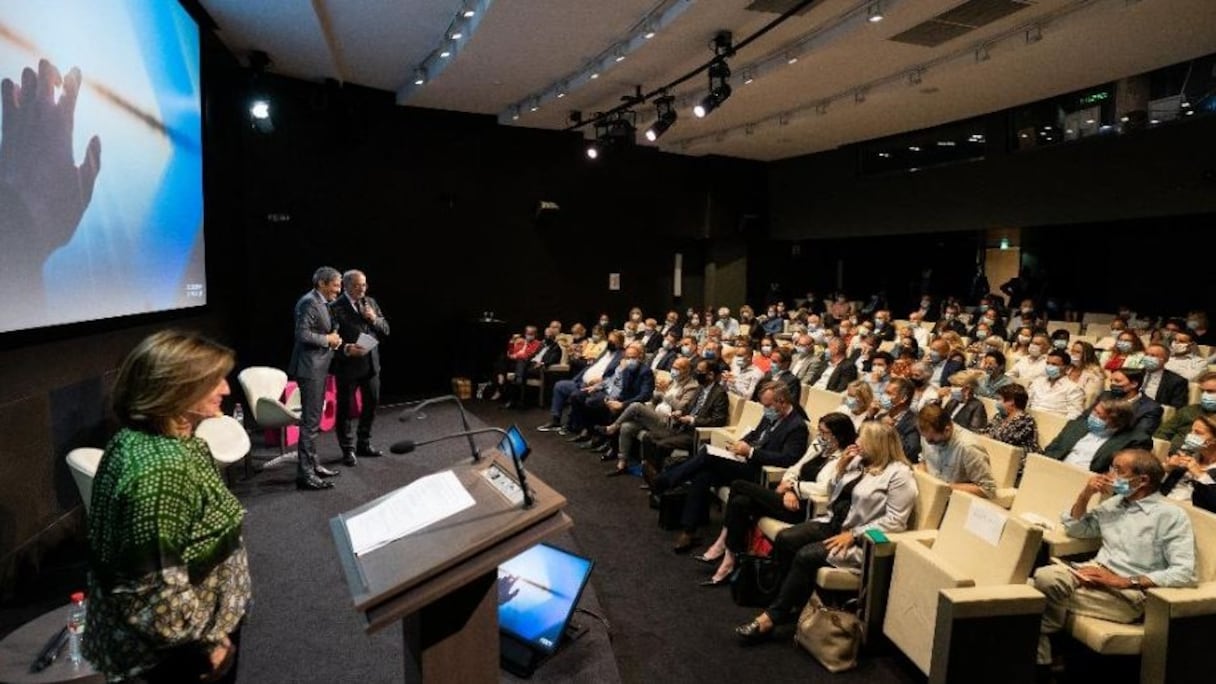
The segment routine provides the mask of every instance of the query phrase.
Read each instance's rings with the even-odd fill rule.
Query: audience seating
[[[1112,313],[1092,312],[1085,312],[1082,316],[1082,323],[1086,325],[1086,331],[1088,332],[1092,324],[1104,324],[1108,326],[1115,319],[1116,315]]]
[[[738,419],[726,427],[704,428],[697,428],[698,442],[702,442],[708,439],[710,444],[717,446],[724,446],[727,442],[739,439],[759,424],[763,418],[763,406],[760,402],[747,400],[742,402]]]
[[[1075,539],[1065,534],[1060,523],[1060,515],[1070,508],[1093,473],[1039,454],[1027,454],[1022,478],[1009,509],[1012,515],[1028,523],[1044,527],[1043,541],[1050,556],[1064,557],[1094,552],[1100,547],[1100,540],[1090,539]]]
[[[933,538],[897,537],[883,633],[933,682],[993,681],[1014,682],[1032,681],[1039,624],[1046,599],[1026,582],[1040,545],[1042,530],[1021,520],[982,498],[954,490],[938,533]],[[976,534],[982,524],[987,523],[988,535]]]
[[[1202,392],[1201,386],[1195,382],[1190,382],[1188,385],[1188,405],[1194,405],[1199,403],[1201,398]]]
[[[1035,422],[1040,446],[1045,447],[1055,439],[1069,421],[1065,415],[1049,412],[1039,409],[1027,409],[1027,412]]]
[[[1157,458],[1163,462],[1167,459],[1170,454],[1171,441],[1160,439],[1159,438],[1152,438],[1153,445],[1152,452]]]
[[[977,434],[956,426],[956,430],[962,433],[976,445],[982,448],[988,454],[990,467],[997,490],[993,502],[1007,509],[1011,506],[1016,491],[1015,486],[1018,472],[1025,457],[1025,450],[985,436]]]
[[[66,457],[66,461],[85,507],[86,519],[91,505],[91,495],[94,477],[103,454],[103,449],[87,447],[81,447],[70,451]]]
[[[989,422],[993,421],[997,415],[997,401],[991,398],[977,396],[977,397],[985,409]]]
[[[1063,329],[1069,332],[1070,338],[1080,335],[1081,331],[1081,323],[1073,321],[1048,321],[1047,332],[1052,333],[1059,329]]]
[[[818,424],[824,415],[836,411],[844,401],[845,394],[816,388],[804,385],[802,391],[803,398],[802,405],[807,414],[811,424],[811,436],[818,436]]]
[[[1066,629],[1070,635],[1095,652],[1106,655],[1141,655],[1140,683],[1145,684],[1210,681],[1212,676],[1209,650],[1212,633],[1216,633],[1216,515],[1189,505],[1171,503],[1187,510],[1195,533],[1197,588],[1154,588],[1147,591],[1144,622],[1140,624],[1121,624],[1086,616],[1070,616]]]

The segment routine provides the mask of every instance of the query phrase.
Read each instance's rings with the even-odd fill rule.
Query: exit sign
[[[1101,92],[1097,92],[1081,96],[1079,99],[1080,105],[1091,105],[1099,103],[1109,99],[1111,93],[1104,91]]]

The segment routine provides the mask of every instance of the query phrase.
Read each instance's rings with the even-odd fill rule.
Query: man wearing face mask
[[[663,335],[659,332],[657,320],[650,318],[644,321],[639,341],[641,342],[647,355],[653,355],[658,351],[663,342]]]
[[[996,487],[991,471],[988,454],[980,447],[959,435],[948,412],[937,404],[931,404],[922,409],[916,418],[922,442],[920,463],[916,467],[949,484],[952,488],[986,498],[991,498],[995,495]]]
[[[1175,333],[1170,344],[1171,356],[1165,367],[1181,376],[1189,382],[1195,382],[1199,376],[1207,370],[1208,360],[1199,354],[1192,335],[1189,331],[1180,331]]]
[[[849,383],[857,379],[858,375],[857,367],[846,358],[845,351],[846,345],[842,339],[834,337],[828,340],[824,355],[826,363],[810,381],[811,386],[835,392],[845,392]]]
[[[721,364],[715,360],[701,359],[695,363],[695,377],[699,390],[685,411],[672,411],[670,424],[659,430],[647,431],[644,437],[644,442],[655,447],[647,451],[643,471],[648,484],[657,476],[658,470],[674,450],[693,451],[697,428],[726,426],[729,410],[729,401],[726,391],[720,382]],[[621,453],[626,453],[622,440]]]
[[[622,358],[613,374],[600,383],[581,394],[581,398],[572,400],[568,425],[571,432],[578,429],[609,424],[629,406],[635,403],[650,401],[654,395],[655,381],[653,373],[644,363],[644,352],[641,343],[636,342],[626,346]],[[607,439],[597,432],[584,448],[604,451],[608,449]]]
[[[1146,435],[1153,435],[1162,423],[1163,409],[1161,405],[1143,394],[1144,370],[1137,368],[1122,368],[1111,373],[1109,382],[1110,388],[1099,395],[1099,400],[1110,398],[1121,400],[1129,404],[1133,412],[1132,428]]]
[[[976,393],[979,397],[996,398],[999,390],[1006,385],[1013,384],[1013,380],[1006,375],[1006,357],[999,351],[989,351],[984,355],[979,368],[984,371],[986,375],[979,383]]]
[[[795,403],[799,403],[801,390],[801,384],[799,380],[790,370],[792,356],[789,350],[781,348],[771,350],[768,354],[771,369],[762,378],[753,397],[754,401],[759,401],[759,396],[764,386],[773,381],[779,382],[785,385]]]
[[[892,377],[883,393],[876,395],[878,399],[875,406],[871,408],[873,420],[880,420],[895,428],[906,456],[911,463],[919,462],[921,449],[921,440],[915,412],[910,409],[914,391],[913,383],[906,378]]]
[[[722,376],[724,385],[728,392],[747,400],[751,399],[764,374],[762,370],[752,363],[752,351],[750,339],[745,338],[738,338],[734,348],[734,357],[729,368]]]
[[[875,396],[879,396],[884,392],[886,387],[890,380],[890,369],[894,362],[894,358],[887,352],[879,351],[874,353],[871,363],[871,371],[864,378]]]
[[[963,370],[962,363],[949,361],[950,345],[944,340],[939,338],[931,343],[925,361],[929,367],[929,374],[926,379],[928,385],[938,388],[942,387],[953,373]]]
[[[717,319],[713,325],[722,331],[722,339],[727,340],[732,340],[739,336],[739,322],[730,315],[730,308],[723,306],[718,309],[717,314]]]
[[[882,309],[875,312],[873,317],[874,327],[874,336],[880,342],[894,341],[896,332],[891,317],[890,310]]]
[[[1175,453],[1181,446],[1185,435],[1189,432],[1194,421],[1201,417],[1216,417],[1216,371],[1207,371],[1200,375],[1197,380],[1201,393],[1199,403],[1188,405],[1176,411],[1172,417],[1162,425],[1160,429],[1153,435],[1158,438],[1171,441],[1171,453]]]
[[[1030,299],[1023,299],[1021,303],[1019,311],[1010,317],[1010,328],[1017,328],[1027,327],[1032,329],[1036,327],[1037,316],[1035,310],[1034,301]]]
[[[1056,562],[1037,569],[1033,579],[1034,587],[1048,598],[1042,619],[1037,661],[1044,670],[1052,663],[1052,645],[1049,637],[1064,628],[1069,612],[1122,623],[1135,623],[1144,619],[1145,591],[1154,587],[1193,587],[1196,580],[1195,538],[1189,517],[1181,508],[1167,502],[1158,492],[1163,478],[1163,466],[1150,452],[1142,450],[1121,450],[1114,459],[1111,470],[1089,478],[1069,510],[1062,513],[1061,520],[1066,535],[1077,538],[1100,538],[1103,542],[1094,560],[1072,566]],[[1090,503],[1095,494],[1114,494],[1090,510]]]
[[[1028,389],[1029,401],[1028,408],[1041,410],[1066,416],[1070,421],[1084,412],[1084,390],[1069,378],[1068,374],[1072,359],[1067,352],[1055,348],[1047,354],[1044,375],[1031,382]]]
[[[1009,376],[1028,388],[1033,384],[1035,380],[1046,375],[1046,353],[1052,349],[1049,339],[1044,335],[1038,334],[1033,336],[1027,348],[1027,353],[1016,361],[1012,369],[1008,371]]]
[[[604,351],[594,362],[586,366],[572,378],[558,381],[554,386],[551,407],[551,418],[549,422],[536,428],[541,432],[555,431],[565,437],[570,431],[564,428],[561,421],[566,408],[570,405],[576,396],[580,396],[591,391],[606,377],[611,376],[615,371],[623,354],[624,338],[622,331],[614,331],[609,334]]]
[[[780,383],[770,383],[760,395],[765,415],[758,426],[728,447],[740,460],[712,456],[704,447],[688,460],[654,477],[649,486],[656,495],[683,482],[691,481],[681,519],[682,530],[673,547],[677,553],[687,552],[694,542],[694,535],[701,521],[707,516],[712,487],[728,484],[736,479],[758,480],[764,464],[787,468],[799,460],[806,449],[809,437],[805,414],[793,400],[785,386]]]
[[[1163,406],[1171,406],[1177,409],[1186,406],[1189,390],[1187,379],[1165,368],[1170,356],[1170,351],[1164,344],[1154,343],[1148,346],[1140,362],[1145,372],[1143,390],[1145,395]]]
[[[986,324],[989,336],[999,337],[1003,339],[1006,338],[1007,334],[1004,326],[1000,324],[1000,319],[995,309],[990,308],[984,309],[985,305],[981,302],[981,315],[976,320],[976,324],[969,333],[968,336],[974,340],[978,337],[976,333],[980,323]]]
[[[805,332],[798,335],[794,341],[794,350],[790,370],[798,378],[801,383],[811,384],[810,380],[820,368],[827,365],[822,353],[817,353],[813,339],[810,334]]]
[[[654,353],[649,365],[652,371],[670,371],[675,360],[681,357],[681,345],[678,331],[673,329],[666,334],[658,350]]]
[[[944,309],[941,319],[936,324],[935,331],[939,335],[950,330],[962,336],[966,334],[966,326],[958,319],[959,311],[959,307],[955,304],[948,304]]]
[[[679,313],[675,310],[671,310],[666,313],[663,325],[659,328],[659,332],[664,338],[675,331],[677,339],[683,336],[682,329],[679,323]]]
[[[1116,453],[1125,449],[1152,449],[1152,442],[1150,437],[1132,428],[1133,416],[1131,405],[1121,400],[1108,397],[1099,401],[1088,413],[1068,422],[1057,436],[1043,450],[1044,455],[1096,473],[1104,473],[1109,469]]]

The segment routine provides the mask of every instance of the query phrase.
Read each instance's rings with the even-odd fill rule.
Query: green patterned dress
[[[176,438],[123,429],[113,438],[100,462],[94,481],[89,519],[90,575],[84,653],[96,669],[117,680],[155,667],[165,650],[193,643],[205,648],[219,643],[236,628],[245,613],[251,594],[247,557],[241,539],[242,507],[220,478],[206,443],[198,437]]]

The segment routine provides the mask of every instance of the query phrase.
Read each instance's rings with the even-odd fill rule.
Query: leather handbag
[[[732,598],[737,605],[759,607],[769,605],[775,597],[781,585],[782,578],[777,562],[770,557],[748,554],[740,554],[736,560],[736,567],[730,579]]]
[[[849,600],[843,608],[827,607],[816,593],[812,595],[799,617],[795,634],[795,641],[804,648],[829,671],[835,673],[852,669],[857,666],[859,653],[864,637],[862,622],[857,608],[858,599]]]

